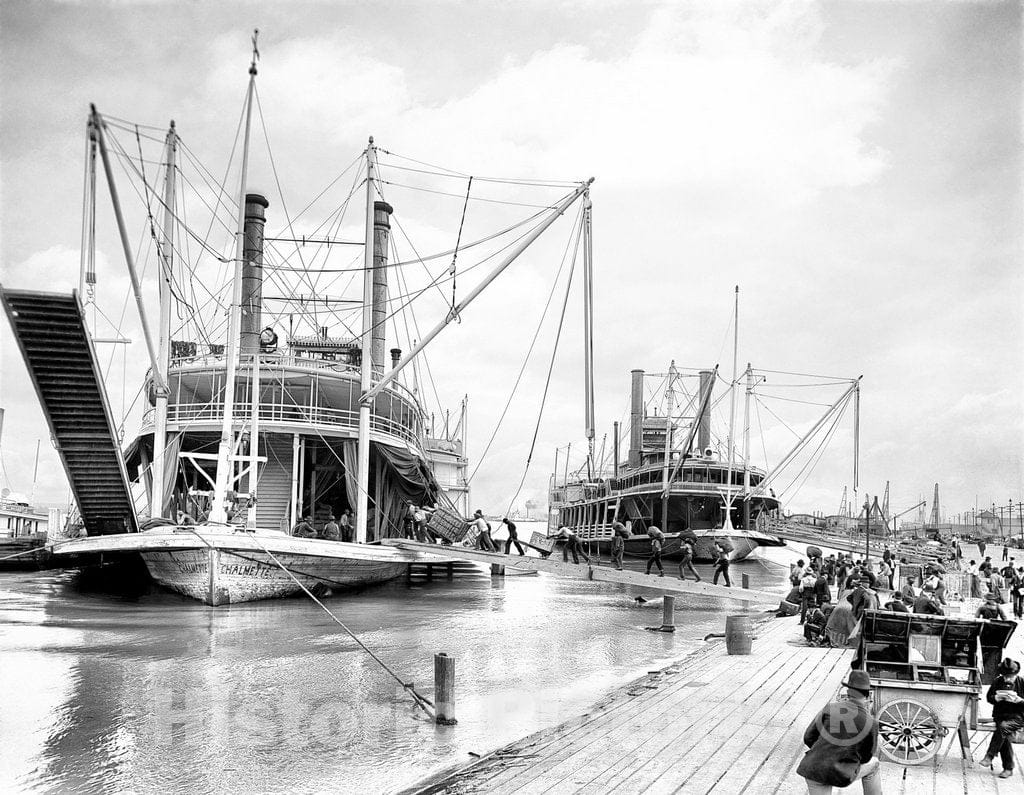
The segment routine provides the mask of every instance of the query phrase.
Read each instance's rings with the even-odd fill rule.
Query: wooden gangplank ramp
[[[663,577],[627,570],[617,570],[609,566],[574,564],[548,558],[491,553],[457,545],[438,545],[399,539],[384,539],[381,543],[402,549],[436,556],[438,561],[461,560],[496,565],[525,572],[536,572],[639,587],[671,595],[688,595],[778,606],[782,593],[717,585],[704,581],[681,580],[669,574]],[[677,568],[667,561],[666,569],[670,572]]]

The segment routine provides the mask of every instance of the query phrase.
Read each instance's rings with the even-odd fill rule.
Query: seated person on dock
[[[315,538],[317,535],[312,523],[313,522],[312,517],[307,515],[297,522],[293,528],[292,535],[296,537],[309,538]]]
[[[828,618],[826,626],[826,636],[830,645],[837,648],[842,648],[849,645],[851,635],[858,626],[858,622],[853,613],[853,606],[850,600],[851,594],[847,594],[839,600]]]
[[[991,768],[996,754],[1000,755],[1003,770],[999,774],[999,778],[1012,778],[1014,768],[1014,756],[1010,738],[1017,732],[1024,728],[1024,682],[1019,675],[1021,665],[1007,656],[996,669],[997,674],[990,687],[986,697],[988,702],[993,705],[993,719],[995,727],[987,752],[980,762],[981,767]]]
[[[825,639],[825,629],[829,616],[833,610],[833,606],[827,599],[817,607],[808,616],[804,625],[804,636],[808,643],[812,645],[821,645],[827,642]]]
[[[909,613],[910,611],[906,604],[904,603],[902,595],[898,593],[894,593],[891,600],[885,605],[885,609],[886,609],[892,612],[896,612]]]
[[[842,684],[847,688],[847,699],[830,702],[817,715],[804,732],[803,740],[808,749],[796,771],[804,778],[810,795],[823,795],[832,793],[834,787],[845,788],[859,780],[866,795],[882,795],[879,758],[874,755],[878,740],[878,725],[870,709],[871,687],[870,677],[866,671],[853,670]]]

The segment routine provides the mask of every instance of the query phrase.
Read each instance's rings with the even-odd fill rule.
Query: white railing
[[[359,419],[358,411],[312,406],[262,402],[260,408],[260,422],[282,425],[311,426],[352,429],[358,431]],[[223,415],[223,402],[217,401],[209,403],[176,403],[168,405],[168,425],[189,425],[199,423],[219,423]],[[418,449],[420,445],[420,424],[417,415],[410,416],[410,422],[405,422],[384,416],[371,413],[370,422],[371,430],[398,438],[410,443]],[[155,409],[149,409],[143,416],[143,428],[153,425]]]
[[[317,359],[290,353],[262,353],[260,357],[261,380],[268,380],[275,370],[300,370],[342,376],[348,376],[358,381],[361,367],[333,360]],[[170,366],[170,370],[209,369],[225,369],[224,354],[202,354],[194,356],[172,358]],[[385,389],[401,394],[419,407],[419,399],[409,388],[393,380]],[[239,362],[239,372],[243,374],[251,367],[251,357],[242,356]]]

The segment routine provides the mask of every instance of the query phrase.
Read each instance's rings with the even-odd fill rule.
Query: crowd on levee
[[[946,597],[946,568],[939,562],[925,564],[920,575],[907,576],[902,584],[895,581],[897,564],[891,551],[887,547],[877,567],[871,560],[863,561],[848,555],[813,556],[807,564],[801,559],[791,567],[790,580],[792,589],[779,607],[782,615],[799,613],[806,640],[812,645],[847,646],[865,610],[874,609],[930,615],[945,615]],[[971,560],[967,569],[971,597],[985,599],[976,612],[974,617],[986,619],[1008,619],[1003,604],[1011,604],[1015,619],[1024,619],[1024,566],[1018,566],[1012,557],[1000,569],[987,556],[980,565]],[[883,605],[880,591],[889,593]],[[833,587],[838,598],[833,600]]]
[[[849,646],[866,609],[940,616],[945,615],[947,570],[938,562],[923,565],[920,576],[907,576],[904,583],[896,582],[897,562],[887,547],[877,567],[870,561],[855,560],[851,555],[810,556],[806,564],[802,559],[791,567],[790,581],[793,588],[780,606],[780,615],[799,614],[809,644],[842,647]],[[808,727],[803,740],[809,749],[797,769],[811,794],[833,792],[832,787],[846,787],[861,780],[865,795],[880,795],[881,785],[877,753],[878,725],[869,707],[872,684],[867,671],[859,670],[862,661],[855,656],[846,685],[848,699],[828,703]],[[1013,741],[1024,734],[1024,683],[1019,662],[1008,657],[999,664],[985,697],[993,708],[994,731],[980,766],[991,769],[997,755],[1001,763],[1000,778],[1011,778],[1014,773]],[[970,596],[986,600],[975,612],[976,619],[1008,620],[1002,604],[1011,602],[1016,620],[1024,617],[1024,568],[1003,548],[1003,566],[995,565],[982,547],[982,563],[971,560],[965,568]],[[960,565],[959,545],[955,546],[955,562]],[[831,589],[835,588],[838,598],[833,605]],[[882,592],[889,594],[880,608]]]

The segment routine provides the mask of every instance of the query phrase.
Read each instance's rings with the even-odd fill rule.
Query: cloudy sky
[[[260,100],[289,206],[301,206],[357,156],[371,133],[387,149],[468,174],[571,180],[594,176],[595,366],[598,443],[626,410],[630,368],[720,367],[730,375],[733,286],[740,286],[739,360],[764,369],[862,378],[861,493],[879,494],[891,480],[893,507],[909,507],[939,483],[949,513],[1021,498],[1024,439],[1021,235],[1021,11],[1017,2],[707,2],[343,3],[4,2],[0,7],[0,259],[5,286],[69,289],[77,284],[85,123],[90,101],[111,116],[161,127],[171,119],[215,174],[226,169],[245,85],[251,29],[260,28]],[[442,401],[453,405],[469,394],[472,467],[490,438],[537,325],[573,221],[567,216],[429,349],[430,364]],[[43,438],[37,498],[60,502],[67,488],[19,355],[3,320],[0,403],[7,411],[2,442],[5,487],[30,492],[36,439]],[[474,482],[474,503],[489,511],[503,511],[523,475],[559,313],[550,311],[521,385]],[[532,466],[519,501],[543,497],[556,446],[583,447],[581,326],[578,288],[572,296]],[[764,388],[766,406],[752,442],[756,463],[774,462],[815,418],[836,388],[799,403],[771,403],[794,379],[772,375]],[[464,181],[446,196],[387,194],[420,254],[449,248],[457,232]],[[848,414],[816,468],[784,494],[790,509],[835,511],[851,476],[852,425]],[[98,216],[99,296],[114,316],[124,307],[124,267],[108,210]],[[123,330],[135,340],[124,360],[107,352],[115,411],[129,403],[147,362],[130,305]],[[471,203],[465,233],[472,239],[529,213],[520,208]],[[443,317],[443,302],[417,306],[421,329]],[[254,158],[254,180],[273,183],[268,159]],[[517,188],[502,197],[525,201],[531,192]],[[482,268],[460,282],[460,295],[471,287]]]

